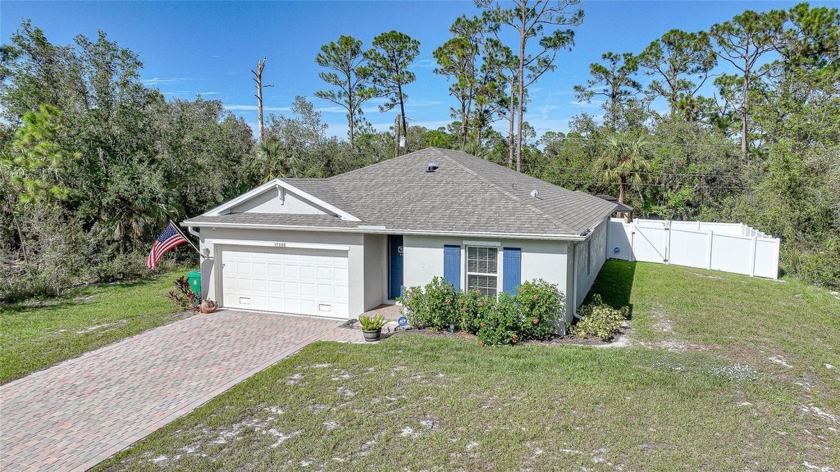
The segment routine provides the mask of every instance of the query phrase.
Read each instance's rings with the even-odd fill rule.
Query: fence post
[[[757,254],[757,240],[758,240],[757,236],[753,236],[752,241],[750,264],[751,263],[749,273],[752,278],[755,274],[755,266]]]
[[[706,265],[708,270],[711,270],[712,266],[712,251],[713,245],[714,231],[709,229],[708,233],[707,252],[707,261]]]
[[[666,264],[670,264],[670,257],[671,235],[672,230],[671,225],[671,220],[666,220],[665,225],[666,238],[665,243],[665,255],[664,253],[665,258],[664,263]]]

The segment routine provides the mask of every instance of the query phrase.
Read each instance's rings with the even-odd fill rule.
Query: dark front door
[[[403,236],[399,235],[389,235],[389,299],[395,299],[402,295],[404,262],[403,264]]]

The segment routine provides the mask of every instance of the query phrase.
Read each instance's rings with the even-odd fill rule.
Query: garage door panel
[[[314,297],[316,293],[316,284],[312,282],[300,282],[299,285],[300,289],[300,293],[302,297]]]
[[[290,264],[283,266],[283,276],[289,278],[287,277],[292,277],[296,278],[300,277],[301,273],[300,267],[298,265],[294,265]]]
[[[348,260],[346,251],[261,248],[223,249],[221,256],[222,262],[223,304],[227,307],[346,318],[348,314]]]
[[[330,285],[319,283],[317,286],[317,295],[319,299],[330,299],[334,296],[332,284]]]
[[[251,281],[252,287],[252,291],[258,293],[269,293],[268,287],[268,283],[264,278],[254,277]]]
[[[301,265],[299,268],[299,277],[303,280],[315,280],[317,277],[316,267],[313,265]]]
[[[328,267],[321,266],[316,268],[317,279],[320,281],[324,280],[333,281],[333,267]]]
[[[268,264],[264,262],[253,262],[252,265],[252,274],[255,276],[259,276],[265,278],[268,274]]]

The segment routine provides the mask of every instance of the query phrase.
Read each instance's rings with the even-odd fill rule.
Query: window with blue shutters
[[[516,289],[521,283],[521,248],[503,248],[503,291],[513,294],[516,294]]]
[[[477,290],[484,295],[495,297],[497,295],[498,273],[498,247],[467,246],[467,259],[466,269],[467,291]]]
[[[444,278],[453,285],[456,291],[460,291],[460,283],[461,277],[460,273],[461,265],[460,261],[461,247],[452,245],[444,245]]]

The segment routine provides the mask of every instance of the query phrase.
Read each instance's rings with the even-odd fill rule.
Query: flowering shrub
[[[518,331],[528,338],[541,340],[557,332],[558,328],[564,317],[565,309],[565,298],[555,285],[540,279],[532,281],[527,281],[518,288],[517,300],[524,319],[521,323]]]
[[[498,300],[493,304],[492,308],[485,313],[483,318],[478,319],[479,328],[477,332],[478,339],[483,343],[491,345],[508,344],[516,344],[522,340],[522,336],[519,333],[522,323],[523,317],[516,297],[508,293],[503,293],[498,296]]]
[[[581,307],[578,311],[582,318],[572,327],[572,331],[575,335],[583,337],[591,336],[595,336],[605,341],[612,339],[615,334],[619,332],[622,322],[629,316],[629,309],[626,305],[620,309],[615,309],[604,303],[599,294],[594,294],[590,303]]]
[[[418,328],[431,328],[437,330],[449,329],[450,325],[459,326],[461,322],[459,303],[460,294],[455,290],[453,285],[441,277],[434,277],[432,281],[423,288],[417,287],[405,288],[403,296],[398,298],[405,308],[406,316],[411,325]]]
[[[496,302],[495,298],[484,295],[479,290],[473,290],[460,295],[458,303],[460,312],[460,321],[459,328],[464,331],[475,334],[479,331],[482,320],[486,319],[495,306]]]

